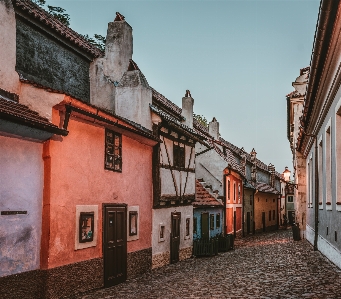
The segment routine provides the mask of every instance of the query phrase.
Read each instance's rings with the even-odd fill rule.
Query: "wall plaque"
[[[1,215],[14,215],[23,214],[27,214],[27,211],[1,211]]]

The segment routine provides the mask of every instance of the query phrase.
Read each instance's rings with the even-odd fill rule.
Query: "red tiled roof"
[[[202,185],[199,181],[200,180],[196,180],[196,190],[195,201],[193,202],[193,206],[223,206],[223,203],[215,199]]]
[[[57,134],[63,135],[68,132],[59,128],[55,125],[51,123],[45,118],[41,116],[36,112],[30,109],[26,106],[16,102],[10,101],[0,97],[0,118],[7,119],[15,122],[19,122],[24,125],[31,126],[50,132]]]
[[[12,0],[13,4],[16,8],[21,10],[27,13],[36,19],[48,26],[60,35],[68,39],[77,46],[81,48],[95,57],[103,56],[104,53],[99,49],[91,44],[87,41],[79,34],[70,28],[65,25],[57,19],[41,8],[30,0]]]

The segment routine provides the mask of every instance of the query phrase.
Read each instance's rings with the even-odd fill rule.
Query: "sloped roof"
[[[194,207],[211,206],[223,207],[223,203],[214,198],[202,185],[197,179],[196,181],[196,188],[195,201],[193,202],[192,203]]]
[[[67,135],[67,131],[59,128],[55,125],[49,122],[48,119],[41,116],[36,112],[32,110],[26,106],[13,101],[8,100],[0,96],[0,118],[16,123],[48,132],[55,134],[63,135]]]
[[[174,124],[184,130],[190,133],[195,137],[201,137],[191,128],[180,122],[179,120],[152,104],[150,104],[150,106],[151,110],[157,114],[162,118],[168,122],[170,122]]]
[[[162,106],[159,108],[167,108],[165,109],[170,111],[167,111],[173,114],[181,119],[183,119],[182,115],[181,117],[182,109],[175,104],[153,88],[151,88],[152,90],[152,95],[153,105],[156,106]]]
[[[15,8],[20,10],[25,13],[27,13],[31,16],[45,25],[49,27],[59,35],[64,37],[74,44],[92,55],[94,58],[99,57],[105,54],[99,49],[91,44],[86,40],[79,34],[67,26],[34,3],[29,0],[11,0]]]
[[[253,186],[260,192],[270,193],[275,194],[279,194],[281,193],[269,185],[265,183],[261,182],[255,182],[257,183],[253,183]]]

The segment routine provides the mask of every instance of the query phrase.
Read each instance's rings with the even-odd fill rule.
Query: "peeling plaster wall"
[[[21,215],[0,215],[0,277],[32,270],[38,269],[40,264],[41,213],[42,209],[43,175],[42,144],[10,137],[0,136],[0,199],[0,211],[27,211],[27,214]]]

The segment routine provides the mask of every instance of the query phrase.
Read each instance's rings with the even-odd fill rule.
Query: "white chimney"
[[[152,92],[146,79],[134,61],[130,59],[130,63],[127,70],[122,77],[121,81],[116,88],[115,99],[115,113],[120,116],[124,117],[136,123],[140,124],[148,129],[152,130],[152,121],[150,107],[149,105],[152,103]]]
[[[186,90],[185,98],[184,96],[182,99],[182,115],[185,119],[184,124],[191,128],[193,128],[193,110],[194,100],[191,96],[191,94],[189,90]]]
[[[219,140],[219,121],[218,123],[215,117],[213,117],[213,120],[209,123],[208,128],[209,126],[209,133],[215,140]]]
[[[128,68],[129,62],[132,58],[133,52],[133,41],[132,28],[125,20],[124,16],[117,12],[114,22],[108,23],[108,27],[107,31],[105,53],[105,66],[104,70],[105,74],[109,77],[112,82],[119,82],[121,79],[124,73]]]
[[[94,60],[90,65],[89,76],[90,74],[90,103],[99,107],[115,112],[115,87],[121,79],[124,73],[128,68],[133,52],[133,44],[132,29],[130,25],[124,20],[124,16],[116,12],[116,17],[114,22],[109,23],[106,37],[105,58],[100,57]]]

